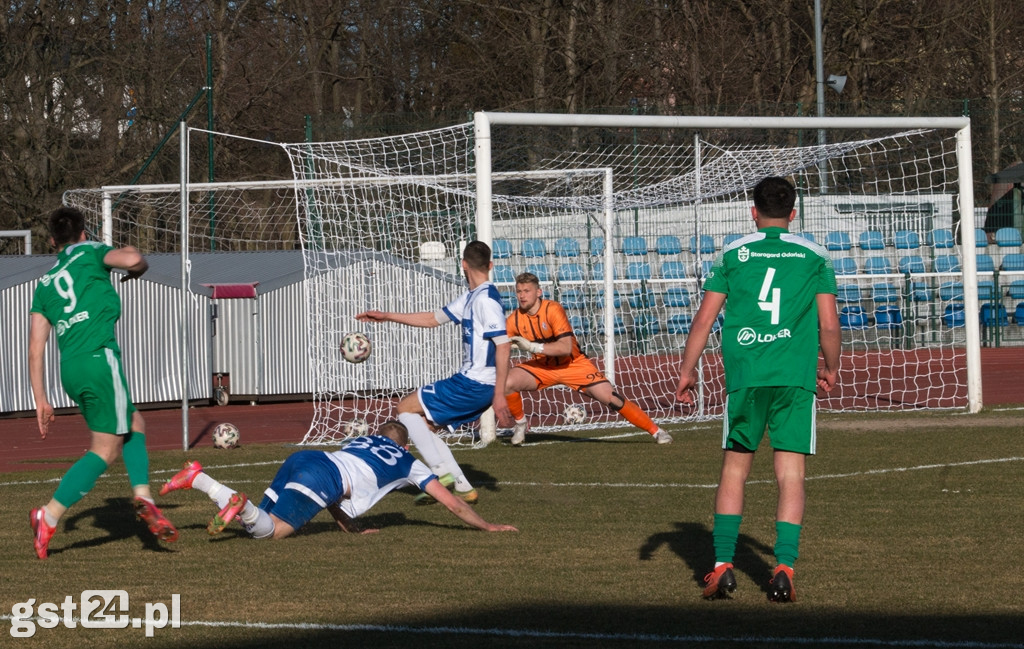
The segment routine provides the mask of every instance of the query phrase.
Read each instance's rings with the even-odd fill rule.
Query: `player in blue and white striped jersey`
[[[355,315],[356,319],[363,322],[394,322],[424,328],[436,327],[446,323],[458,323],[462,328],[463,362],[459,371],[453,376],[424,386],[404,397],[398,404],[398,418],[408,429],[413,443],[431,469],[445,480],[454,483],[454,493],[467,502],[474,503],[478,498],[477,492],[466,478],[447,445],[431,430],[430,426],[455,428],[478,419],[489,407],[493,407],[499,424],[509,428],[514,424],[505,395],[505,381],[509,370],[510,342],[506,334],[504,311],[498,290],[488,279],[492,265],[490,247],[482,241],[468,243],[463,253],[462,266],[469,285],[469,290],[439,310],[413,313],[386,312],[371,310]]]
[[[446,506],[452,513],[469,525],[485,531],[518,531],[513,526],[487,523],[471,506],[451,493],[426,466],[407,451],[408,431],[399,421],[389,421],[379,427],[377,434],[355,438],[336,452],[305,450],[290,455],[281,466],[257,507],[243,494],[233,490],[210,477],[195,460],[190,462],[161,489],[161,495],[180,489],[196,489],[204,492],[221,508],[208,525],[209,534],[219,533],[237,515],[247,531],[255,538],[284,538],[292,534],[322,510],[327,509],[344,532],[374,533],[377,529],[361,529],[354,519],[367,511],[389,492],[402,486],[415,486]]]

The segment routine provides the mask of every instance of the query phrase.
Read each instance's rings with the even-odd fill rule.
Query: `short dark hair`
[[[795,205],[796,195],[794,185],[784,178],[771,176],[763,179],[754,187],[753,194],[754,205],[760,216],[768,218],[788,219]]]
[[[77,242],[85,228],[85,216],[80,210],[70,207],[60,207],[53,211],[48,218],[48,229],[55,245],[59,250],[68,244]]]
[[[540,283],[538,276],[533,273],[529,272],[525,272],[518,274],[515,278],[515,284],[526,284],[531,283],[539,287]]]
[[[483,271],[489,270],[491,259],[491,248],[485,243],[481,241],[473,241],[468,243],[463,252],[463,260],[472,268]]]
[[[396,420],[389,420],[380,425],[376,434],[387,437],[401,446],[407,446],[409,443],[408,431],[405,425]]]

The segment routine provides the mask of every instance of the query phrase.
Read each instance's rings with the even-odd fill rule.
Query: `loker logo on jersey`
[[[88,311],[83,311],[74,315],[68,320],[59,320],[56,327],[58,337],[63,336],[65,332],[77,323],[89,319],[89,315]]]
[[[759,334],[753,329],[749,327],[744,327],[737,333],[737,343],[742,346],[748,346],[755,343],[771,343],[777,340],[791,338],[791,333],[789,329],[782,329],[773,334]]]
[[[738,260],[741,262],[745,262],[749,260],[750,254],[750,250],[745,246],[741,246],[738,251]]]

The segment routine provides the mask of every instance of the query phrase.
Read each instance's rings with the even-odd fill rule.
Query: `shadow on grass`
[[[640,603],[634,606],[610,606],[561,603],[554,605],[528,604],[514,610],[488,610],[483,603],[470,604],[464,612],[424,619],[401,620],[390,617],[354,624],[295,625],[289,628],[203,627],[201,631],[187,627],[159,632],[166,640],[190,634],[189,646],[228,648],[258,646],[269,649],[360,647],[387,649],[438,647],[457,649],[540,649],[572,647],[590,649],[684,647],[755,647],[763,649],[791,649],[795,646],[840,648],[869,647],[949,647],[958,645],[986,649],[1021,647],[1021,620],[1014,615],[905,615],[898,612],[860,613],[815,609],[813,604],[772,605],[757,595],[758,603],[723,600],[703,601],[696,593],[693,599],[675,605]]]
[[[104,505],[85,508],[78,511],[72,510],[62,519],[58,526],[58,531],[51,543],[48,555],[55,555],[71,550],[96,547],[127,539],[138,538],[143,548],[155,552],[174,552],[174,550],[161,543],[149,530],[145,523],[135,516],[132,500],[128,498],[107,498]],[[59,536],[61,532],[77,530],[80,524],[87,527],[105,531],[107,535],[79,541],[63,547],[59,546]],[[174,509],[173,505],[160,508],[164,510]]]
[[[665,546],[685,562],[691,570],[691,581],[703,589],[705,576],[713,569],[715,561],[712,532],[705,525],[689,522],[677,522],[673,531],[652,534],[640,548],[638,559],[643,560],[650,560],[658,549]],[[767,593],[768,584],[774,564],[773,548],[745,534],[739,534],[733,563],[735,571],[745,573]]]

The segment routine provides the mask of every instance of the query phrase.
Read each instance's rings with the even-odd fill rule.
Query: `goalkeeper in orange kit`
[[[514,432],[511,442],[515,447],[524,443],[527,426],[520,391],[543,390],[556,385],[563,385],[582,393],[614,410],[634,425],[650,433],[659,444],[672,443],[672,437],[658,426],[639,406],[619,395],[606,377],[581,351],[574,332],[562,306],[557,302],[543,298],[539,277],[526,271],[516,276],[516,294],[519,307],[507,317],[506,330],[513,345],[534,355],[531,359],[512,368],[507,376],[506,391],[509,408],[515,420]]]

